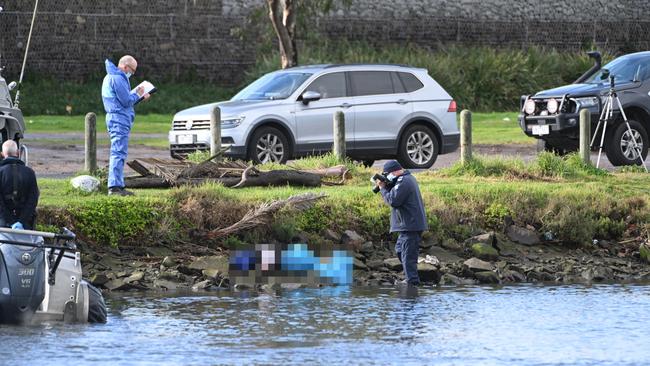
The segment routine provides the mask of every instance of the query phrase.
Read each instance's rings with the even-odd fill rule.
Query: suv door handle
[[[404,104],[408,103],[408,100],[403,99],[399,99],[397,102],[397,104]]]
[[[345,108],[346,109],[352,106],[350,105],[352,104],[346,103],[342,103],[340,106],[341,108]]]

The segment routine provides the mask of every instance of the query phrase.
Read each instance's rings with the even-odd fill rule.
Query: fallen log
[[[293,186],[314,187],[319,187],[321,184],[321,177],[315,174],[289,170],[273,170],[275,171],[261,172],[257,176],[250,175],[242,182],[242,177],[203,178],[179,178],[175,180],[173,185],[163,178],[154,176],[138,177],[126,177],[125,182],[126,188],[168,188],[172,186],[189,185],[196,185],[208,182],[217,182],[222,184],[226,187],[233,187],[237,185],[240,187],[263,186],[284,186],[289,185]]]

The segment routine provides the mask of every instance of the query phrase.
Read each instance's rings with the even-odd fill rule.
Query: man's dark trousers
[[[421,239],[422,232],[418,231],[405,231],[400,232],[396,243],[396,249],[398,257],[403,266],[405,276],[408,283],[414,285],[419,285],[420,282],[417,270],[417,264],[419,252],[419,246]]]

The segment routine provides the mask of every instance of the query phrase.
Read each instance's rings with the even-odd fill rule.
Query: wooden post
[[[342,111],[338,111],[334,114],[333,125],[333,132],[334,138],[333,151],[335,155],[339,161],[344,161],[346,157],[346,148],[345,125],[345,116]]]
[[[95,174],[97,170],[97,156],[96,133],[96,114],[91,112],[86,114],[85,119],[85,164],[84,169],[91,174]]]
[[[590,155],[590,140],[591,126],[590,113],[588,109],[583,109],[580,111],[579,120],[580,127],[579,154],[581,159],[584,163],[591,164]]]
[[[215,106],[211,111],[210,124],[211,142],[210,140],[210,152],[211,156],[216,155],[221,149],[221,113],[219,107]]]
[[[463,110],[460,115],[460,128],[461,150],[461,164],[467,164],[472,158],[472,144],[471,127],[472,123],[471,112],[468,110]]]

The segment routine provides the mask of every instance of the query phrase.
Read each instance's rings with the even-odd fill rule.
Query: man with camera
[[[428,229],[426,215],[419,187],[415,178],[409,171],[404,170],[400,164],[393,159],[384,164],[382,176],[375,175],[373,178],[385,202],[391,206],[390,231],[399,233],[395,248],[404,270],[405,278],[403,282],[409,285],[416,286],[420,284],[417,268],[417,263],[422,232]]]

